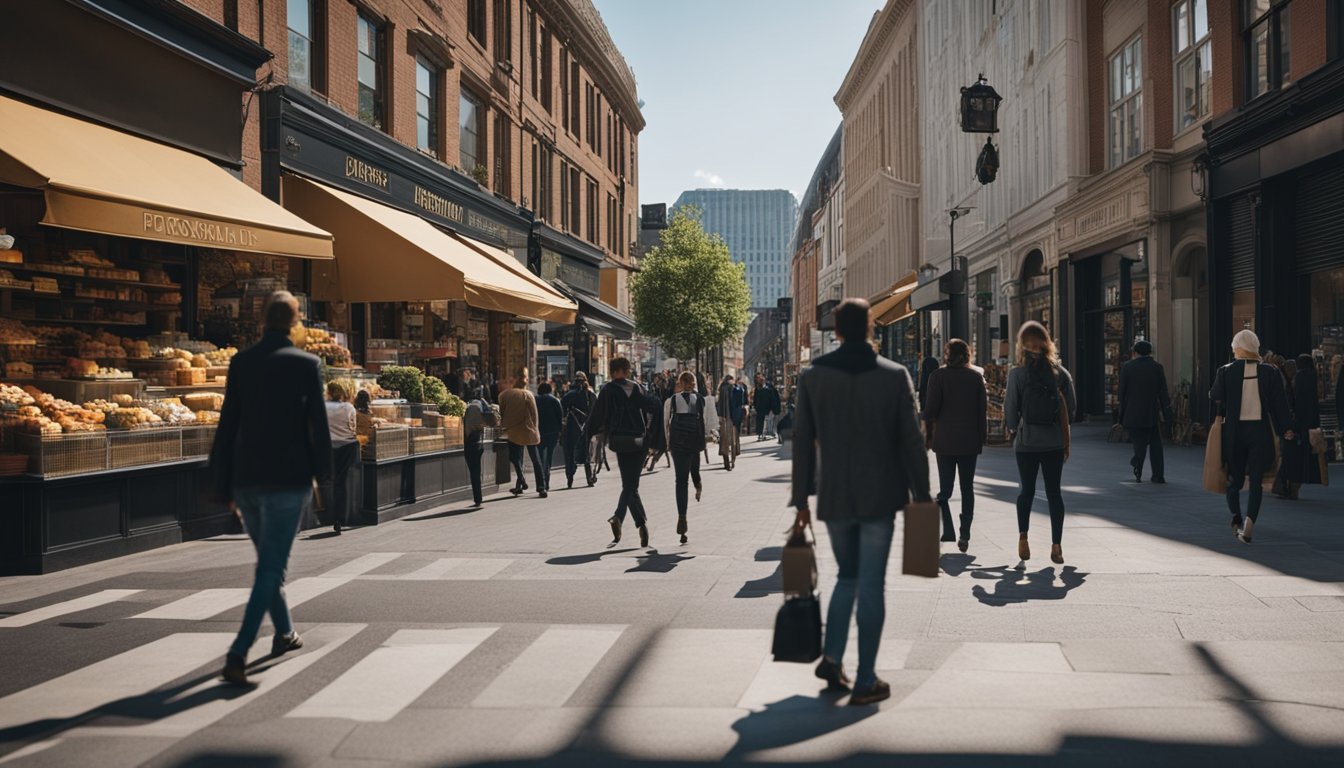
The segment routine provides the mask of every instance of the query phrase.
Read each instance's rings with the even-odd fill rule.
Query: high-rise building
[[[702,225],[707,232],[720,234],[727,243],[734,261],[746,264],[746,277],[751,291],[753,308],[775,308],[777,299],[791,295],[789,242],[797,210],[797,201],[792,193],[786,190],[699,189],[682,192],[675,204],[675,208],[692,205],[700,209]]]

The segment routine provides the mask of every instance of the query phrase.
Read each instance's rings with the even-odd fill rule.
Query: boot
[[[972,518],[964,513],[960,515],[960,533],[958,539],[958,548],[964,554],[968,549]]]

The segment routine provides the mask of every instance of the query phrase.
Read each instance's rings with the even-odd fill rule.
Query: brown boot
[[[1028,541],[1027,533],[1021,533],[1019,537],[1018,548],[1019,559],[1024,561],[1029,560],[1031,556],[1030,547]]]

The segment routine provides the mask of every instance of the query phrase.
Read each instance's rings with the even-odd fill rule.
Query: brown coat
[[[927,401],[922,417],[933,429],[932,448],[936,454],[947,456],[966,456],[980,454],[987,438],[987,392],[983,375],[978,367],[940,367],[931,374],[926,387]]]
[[[534,395],[529,390],[520,388],[511,388],[501,392],[498,399],[500,410],[500,427],[505,430],[508,441],[518,445],[538,445],[540,441],[538,412]]]

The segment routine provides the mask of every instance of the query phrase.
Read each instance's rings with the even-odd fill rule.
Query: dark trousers
[[[565,463],[565,472],[567,480],[571,483],[581,462],[585,472],[585,481],[592,477],[587,441],[583,437],[581,433],[577,435],[567,435],[562,442],[562,446]]]
[[[538,447],[538,454],[540,459],[542,471],[546,484],[545,489],[549,491],[549,486],[555,450],[558,442],[559,436],[555,435],[553,436],[543,437],[541,442]]]
[[[675,492],[678,514],[683,517],[687,514],[689,495],[689,486],[692,481],[696,487],[700,487],[701,483],[699,470],[701,451],[693,451],[671,450],[671,457],[674,465],[675,481]]]
[[[473,500],[476,505],[481,505],[483,501],[482,490],[482,459],[484,452],[480,437],[478,436],[473,441],[470,437],[465,442],[464,455],[469,471]]]
[[[1064,450],[1038,452],[1018,451],[1016,455],[1021,487],[1017,502],[1017,513],[1020,533],[1028,533],[1031,511],[1036,489],[1037,472],[1044,476],[1052,530],[1052,543],[1061,544],[1065,509],[1062,497],[1061,486],[1062,471],[1064,463]]]
[[[961,540],[968,540],[973,519],[975,498],[973,485],[978,457],[974,454],[960,456],[937,454],[936,459],[940,484],[937,500],[942,512],[944,538],[951,538],[955,531],[949,501],[952,493],[954,479],[959,478],[961,508],[960,519]]]
[[[527,488],[525,477],[523,456],[525,447],[528,457],[533,465],[536,487],[539,492],[548,490],[546,485],[547,477],[543,472],[541,460],[537,444],[525,446],[509,442],[509,453],[510,461],[516,476],[514,487],[523,489]]]
[[[1241,421],[1237,427],[1229,453],[1225,458],[1228,471],[1228,486],[1226,496],[1229,509],[1235,522],[1241,522],[1240,496],[1241,488],[1249,476],[1250,481],[1246,515],[1253,521],[1257,521],[1263,493],[1263,477],[1274,461],[1274,451],[1273,438],[1265,421]]]
[[[755,413],[756,428],[758,439],[764,435],[767,413],[763,411],[759,411]]]
[[[1131,464],[1140,475],[1142,471],[1146,453],[1151,459],[1151,479],[1158,480],[1164,479],[1164,462],[1163,447],[1160,429],[1155,427],[1147,428],[1127,428],[1134,448]]]
[[[322,501],[325,507],[326,524],[344,526],[351,520],[350,477],[351,469],[358,464],[360,448],[358,441],[346,441],[333,444],[333,474],[332,479],[321,484]]]
[[[646,515],[639,493],[640,478],[642,473],[644,456],[644,452],[617,452],[617,457],[619,472],[621,476],[622,489],[614,516],[619,521],[623,521],[628,510],[637,527],[643,527],[646,523]]]

